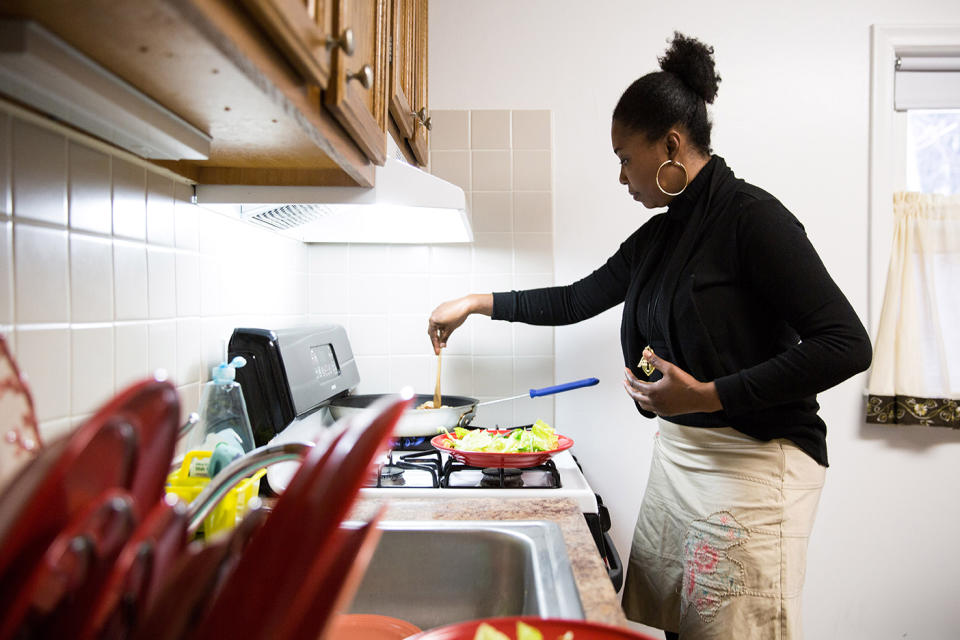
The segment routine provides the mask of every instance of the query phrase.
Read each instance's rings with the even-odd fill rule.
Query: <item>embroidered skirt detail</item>
[[[633,538],[622,607],[629,618],[651,626],[680,633],[683,640],[800,640],[801,636],[800,606],[808,543],[826,470],[788,440],[759,441],[730,428],[691,428],[660,420],[649,478]]]

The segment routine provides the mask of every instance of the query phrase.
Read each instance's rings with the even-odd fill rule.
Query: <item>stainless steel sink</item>
[[[424,629],[481,617],[528,615],[582,619],[583,611],[560,529],[555,523],[539,521],[390,521],[381,523],[383,534],[350,609],[350,613],[380,614],[404,619]]]

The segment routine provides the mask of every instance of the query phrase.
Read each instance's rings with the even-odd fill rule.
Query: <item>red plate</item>
[[[410,637],[405,640],[473,640],[477,628],[481,623],[485,623],[506,634],[512,640],[516,638],[516,622],[521,621],[539,630],[547,640],[560,637],[568,631],[572,631],[574,640],[655,640],[650,636],[626,629],[582,620],[543,619],[528,616],[522,617],[496,618],[464,622],[435,628]]]
[[[566,436],[558,435],[558,448],[549,451],[514,453],[463,451],[449,447],[446,443],[451,439],[453,435],[441,434],[431,439],[431,444],[436,448],[448,453],[455,459],[470,466],[485,468],[523,468],[534,467],[542,464],[555,454],[573,447],[574,441]],[[488,432],[492,434],[502,434],[512,431],[512,429],[489,429]]]

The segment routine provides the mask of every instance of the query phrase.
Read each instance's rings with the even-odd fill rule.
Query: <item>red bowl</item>
[[[477,628],[481,623],[485,623],[506,634],[513,640],[516,638],[516,622],[521,621],[536,628],[542,633],[545,640],[552,640],[561,636],[568,631],[572,630],[575,640],[656,640],[650,636],[622,628],[599,623],[580,620],[546,619],[524,616],[469,621],[435,628],[410,637],[405,640],[473,640]]]
[[[542,464],[555,454],[573,447],[574,441],[566,436],[558,435],[558,448],[549,451],[512,453],[463,451],[451,448],[445,444],[451,439],[455,439],[452,435],[441,434],[431,438],[431,444],[436,448],[447,453],[457,460],[470,466],[485,468],[523,468],[534,467]],[[490,429],[486,431],[495,434],[502,434],[513,430],[510,429]]]
[[[402,640],[421,631],[416,625],[398,618],[369,614],[342,614],[337,616],[331,624],[330,629],[325,635],[326,640]]]

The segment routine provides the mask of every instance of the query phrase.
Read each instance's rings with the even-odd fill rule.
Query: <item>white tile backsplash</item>
[[[512,112],[512,145],[514,149],[552,149],[551,122],[551,115],[549,110],[517,110]]]
[[[356,393],[371,394],[387,393],[392,391],[390,385],[390,368],[391,358],[387,356],[358,356],[355,359],[360,378],[360,383],[356,389]],[[353,342],[353,332],[350,336]]]
[[[472,219],[474,232],[509,232],[513,230],[513,194],[507,190],[500,192],[476,192],[472,194]]]
[[[72,329],[71,334],[72,343],[71,358],[71,415],[92,413],[111,398],[114,393],[114,327],[110,325],[97,325]]]
[[[147,253],[148,277],[149,318],[154,319],[171,318],[177,316],[177,292],[176,255],[173,251],[162,248],[150,247]]]
[[[16,284],[15,289],[15,319],[18,324],[69,322],[69,304],[68,234],[65,228],[52,228],[37,226],[15,219],[13,227]]]
[[[143,320],[147,318],[149,309],[148,298],[148,277],[147,250],[145,245],[121,240],[114,240],[113,252],[114,256],[115,310],[117,320]]]
[[[112,200],[113,232],[114,236],[128,238],[142,241],[146,239],[146,172],[144,168],[120,158],[114,157],[111,164],[112,168]]]
[[[45,433],[65,432],[86,418],[109,395],[163,367],[179,389],[183,415],[196,408],[211,367],[223,360],[232,328],[239,326],[285,327],[306,322],[340,322],[351,336],[362,380],[358,392],[383,393],[411,385],[419,393],[432,393],[437,363],[426,332],[429,313],[437,304],[466,294],[552,284],[552,196],[542,174],[550,175],[549,112],[435,111],[431,170],[464,187],[477,238],[473,244],[421,245],[305,245],[203,209],[190,203],[192,188],[122,152],[111,153],[76,136],[56,133],[8,114],[0,107],[0,331],[5,331],[23,369],[30,376]],[[442,380],[444,392],[487,399],[512,395],[514,388],[534,386],[527,378],[552,383],[553,329],[498,322],[474,315],[455,332],[443,354]],[[509,425],[531,414],[516,401],[484,408],[476,423]],[[539,400],[537,417],[552,416],[553,401]],[[5,200],[17,215],[4,215]]]
[[[519,191],[547,191],[551,190],[552,179],[551,158],[551,152],[546,150],[513,149],[513,172],[514,188]]]
[[[12,214],[12,209],[10,185],[11,158],[12,146],[10,142],[11,138],[11,119],[6,113],[0,112],[0,214]]]
[[[445,245],[433,245],[430,249],[430,272],[448,274],[470,274],[473,270],[473,247],[468,244],[447,244]]]
[[[350,245],[342,244],[314,244],[309,246],[308,254],[309,274],[341,274],[348,273],[350,268],[349,259]]]
[[[471,290],[471,276],[468,274],[449,274],[435,273],[431,272],[429,278],[429,298],[428,309],[432,310],[441,303],[458,297],[464,295],[463,292]]]
[[[511,145],[511,116],[509,110],[475,110],[470,112],[471,120],[470,126],[471,138],[471,149],[509,149]]]
[[[161,370],[175,383],[179,382],[176,378],[178,372],[177,367],[177,320],[162,320],[148,323],[148,369],[152,374]]]
[[[511,187],[511,154],[509,150],[480,150],[471,152],[472,174],[472,191],[509,191]]]
[[[553,272],[553,251],[552,247],[553,237],[551,233],[514,233],[515,263],[517,273],[538,273]]]
[[[14,279],[13,258],[13,224],[10,219],[0,216],[0,326],[8,326],[13,324],[14,315],[13,298]]]
[[[423,274],[429,272],[430,258],[430,247],[425,245],[393,245],[389,247],[389,259],[390,269],[392,273],[400,273]]]
[[[109,239],[73,233],[70,237],[70,280],[72,308],[71,322],[111,322],[114,318],[114,287],[113,244]]]
[[[111,234],[112,224],[111,195],[111,167],[110,156],[103,152],[89,148],[75,141],[70,141],[68,147],[69,169],[69,224],[72,230],[80,230],[107,235]]]
[[[175,246],[176,242],[173,192],[174,182],[169,178],[152,173],[148,173],[147,180],[147,198],[146,203],[147,225],[147,241],[154,245]]]
[[[350,246],[349,257],[349,274],[367,274],[371,273],[382,274],[393,272],[393,266],[391,262],[390,245],[374,244],[356,244]]]
[[[21,373],[25,375],[33,397],[34,407],[38,421],[46,421],[70,416],[71,384],[71,342],[70,329],[65,328],[45,329],[32,329],[18,328],[16,332],[17,350],[16,356]]]
[[[21,220],[30,219],[58,225],[67,225],[67,143],[63,136],[33,124],[14,118],[12,126],[12,168],[13,214]]]
[[[387,279],[382,275],[361,274],[357,275],[352,274],[348,276],[349,290],[349,304],[348,311],[352,314],[372,314],[387,313],[389,309],[388,301],[389,291],[387,287]]]
[[[474,232],[474,273],[513,273],[513,233]]]
[[[407,355],[432,354],[432,347],[427,331],[427,321],[425,313],[407,315],[391,315],[389,324],[390,344],[390,355]]]
[[[200,260],[197,253],[181,251],[175,255],[176,285],[176,316],[200,316]]]
[[[470,165],[471,159],[469,151],[435,151],[431,153],[431,173],[460,187],[466,191],[471,191],[471,172]]]
[[[447,111],[439,110],[431,112],[432,127],[430,137],[430,146],[432,151],[449,150],[468,150],[470,146],[469,111]]]
[[[398,392],[406,387],[412,387],[415,393],[424,394],[432,394],[435,386],[437,357],[430,352],[428,355],[395,355],[390,358],[390,380],[387,392]]]
[[[174,218],[175,246],[180,249],[195,251],[199,250],[199,209],[188,201],[192,193],[192,189],[186,185],[175,184]]]
[[[473,370],[474,376],[474,388],[477,396],[495,398],[507,397],[514,395],[513,390],[513,356],[474,356]]]
[[[387,277],[388,295],[388,308],[391,313],[401,313],[422,314],[430,308],[429,283],[429,277],[425,271],[418,274],[396,274]]]
[[[174,375],[174,379],[178,385],[197,383],[202,379],[206,380],[200,367],[201,347],[201,322],[199,317],[191,318],[182,318],[177,319],[176,331],[177,349],[176,347],[177,365]]]
[[[514,331],[514,353],[518,356],[554,356],[554,327],[531,325],[515,322]]]
[[[149,374],[148,359],[148,329],[146,323],[119,323],[115,326],[114,337],[115,342],[114,359],[115,391],[118,391],[133,382],[144,377]]]
[[[479,356],[512,356],[514,351],[513,323],[488,321],[473,324],[473,354]]]
[[[547,191],[530,191],[528,192],[517,192],[513,194],[514,205],[513,230],[520,232],[551,232],[553,227],[552,218],[552,194]]]
[[[390,354],[390,323],[388,314],[381,315],[355,316],[351,317],[349,338],[354,355],[375,356],[386,356]]]
[[[310,274],[308,279],[309,295],[309,314],[329,314],[348,313],[350,309],[351,292],[350,279],[346,274],[334,273],[325,274],[321,273]]]

